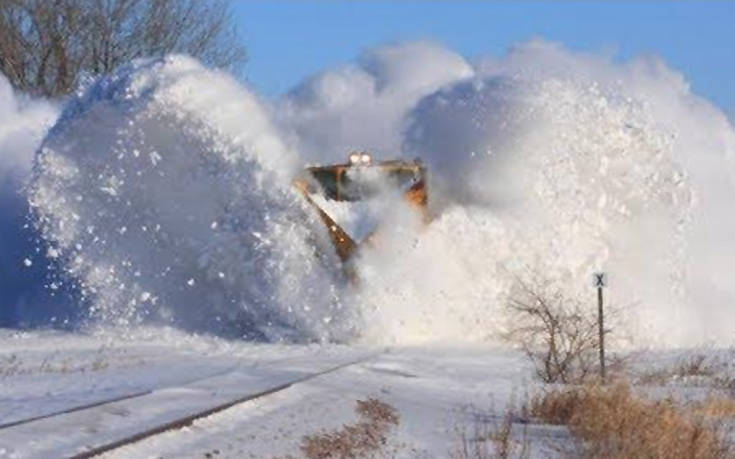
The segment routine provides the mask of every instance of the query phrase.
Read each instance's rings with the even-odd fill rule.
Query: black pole
[[[599,339],[599,348],[600,370],[600,374],[602,382],[604,383],[606,378],[605,358],[604,349],[604,327],[603,304],[603,289],[602,285],[598,285],[598,317]]]

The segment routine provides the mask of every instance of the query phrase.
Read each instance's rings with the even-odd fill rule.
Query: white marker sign
[[[607,286],[607,277],[606,273],[602,272],[597,272],[593,274],[593,286],[596,288],[602,288]]]

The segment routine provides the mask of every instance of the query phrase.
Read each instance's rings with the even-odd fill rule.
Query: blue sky
[[[250,55],[245,71],[246,78],[261,92],[273,96],[286,91],[305,77],[327,67],[353,60],[362,50],[378,44],[415,39],[428,39],[444,44],[469,58],[487,55],[501,56],[515,43],[537,37],[559,42],[574,50],[613,52],[617,58],[624,59],[643,54],[656,54],[686,75],[696,93],[703,95],[727,111],[731,118],[735,120],[735,88],[732,82],[735,74],[735,1],[706,2],[576,1],[561,2],[543,1],[492,2],[476,1],[459,2],[439,1],[300,1],[235,1],[235,15]]]

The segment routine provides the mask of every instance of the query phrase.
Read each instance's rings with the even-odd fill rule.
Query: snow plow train
[[[326,228],[338,256],[343,263],[347,263],[359,250],[362,245],[374,243],[381,228],[376,228],[370,235],[361,241],[357,241],[312,197],[318,195],[327,200],[342,202],[353,202],[367,200],[384,191],[387,186],[392,191],[398,191],[398,195],[402,198],[426,220],[428,199],[426,166],[418,158],[411,161],[401,160],[374,161],[368,152],[352,152],[347,163],[339,164],[307,167],[293,182],[309,204],[315,209]]]

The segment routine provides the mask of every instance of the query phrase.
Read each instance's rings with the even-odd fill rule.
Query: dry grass
[[[735,418],[735,399],[721,396],[711,396],[701,402],[696,403],[691,407],[691,411],[696,414],[709,417],[726,418]]]
[[[493,413],[487,414],[475,412],[472,417],[472,423],[469,428],[463,424],[457,427],[456,431],[457,437],[457,443],[448,455],[453,459],[488,459],[493,458],[504,459],[529,457],[530,451],[525,422],[520,438],[516,437],[513,428],[514,420],[517,419],[516,409],[511,404],[499,420]]]
[[[364,457],[380,450],[386,443],[388,434],[391,429],[399,424],[399,416],[396,410],[390,405],[373,397],[366,400],[358,400],[355,410],[359,418],[357,423],[344,426],[336,431],[304,436],[302,439],[301,450],[308,459],[345,458],[351,458]]]
[[[633,394],[629,385],[625,383],[619,383],[609,386],[590,385],[569,389],[552,390],[532,398],[528,414],[545,422],[566,425],[577,444],[577,453],[586,458],[609,458],[716,459],[732,457],[734,452],[726,434],[723,422],[704,415],[704,411],[693,410],[679,405],[671,399],[655,402],[639,398]]]
[[[571,389],[567,390],[561,389],[546,391],[533,397],[527,410],[530,417],[541,420],[546,423],[558,425],[564,425],[568,424],[575,414],[579,405],[583,403],[582,398],[584,394],[579,390]]]
[[[25,360],[16,354],[0,355],[0,379],[37,374],[70,374],[75,373],[98,372],[105,370],[111,366],[113,362],[115,367],[119,367],[144,364],[143,360],[131,361],[130,357],[120,354],[105,346],[101,346],[94,354],[83,354],[67,356],[60,352],[55,351],[44,356],[40,363],[36,360]]]

